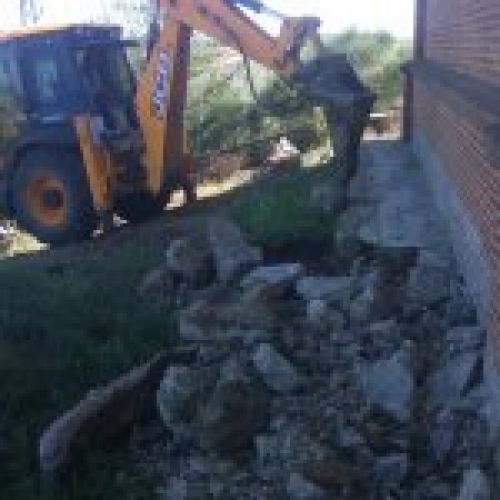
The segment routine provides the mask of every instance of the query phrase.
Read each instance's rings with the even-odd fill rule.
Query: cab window
[[[60,78],[58,65],[56,59],[50,56],[46,56],[38,59],[34,62],[34,77],[36,89],[36,93],[35,97],[39,105],[44,106],[49,106],[57,104],[60,86]]]
[[[17,58],[13,49],[9,47],[0,47],[0,113],[4,114],[19,111],[21,111],[21,84],[19,68]]]
[[[110,99],[114,101],[118,100],[129,99],[134,90],[134,80],[133,73],[128,61],[126,54],[122,48],[110,47],[88,47],[77,50],[76,55],[76,60],[78,69],[82,75],[85,83],[93,96],[97,93],[108,93]]]

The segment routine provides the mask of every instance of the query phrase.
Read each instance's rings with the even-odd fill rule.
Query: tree
[[[402,82],[401,65],[411,57],[411,42],[407,40],[400,40],[386,32],[363,32],[353,29],[326,37],[325,44],[329,50],[347,54],[364,83],[371,88],[377,97],[376,108],[384,110],[400,104],[402,97]]]
[[[136,38],[142,38],[145,36],[150,23],[155,5],[154,0],[101,0],[101,9],[105,17],[107,22],[118,24],[122,26],[126,35]]]
[[[40,0],[19,0],[20,21],[22,26],[27,26],[32,25],[37,23],[41,16],[42,12],[42,8]]]

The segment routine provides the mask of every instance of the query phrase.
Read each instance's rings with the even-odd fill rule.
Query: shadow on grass
[[[99,259],[81,259],[76,263],[10,262],[0,262],[0,443],[0,499],[13,500],[50,499],[144,498],[138,495],[130,497],[132,483],[140,482],[143,491],[142,479],[118,474],[122,467],[120,453],[106,454],[81,465],[59,486],[40,483],[36,456],[38,439],[42,429],[59,414],[78,401],[88,390],[113,378],[170,345],[172,341],[173,319],[139,298],[135,290],[142,275],[160,261],[162,248],[142,247],[140,240],[117,247]]]

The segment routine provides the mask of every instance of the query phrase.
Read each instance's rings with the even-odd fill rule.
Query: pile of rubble
[[[351,499],[488,499],[491,495],[488,474],[491,456],[485,420],[482,369],[485,334],[476,324],[475,312],[464,291],[452,259],[435,253],[408,248],[369,247],[351,234],[342,243],[350,247],[344,275],[324,276],[313,274],[300,262],[265,265],[261,249],[249,246],[236,226],[224,218],[210,221],[205,235],[172,242],[163,266],[146,277],[140,288],[141,293],[179,306],[179,332],[183,343],[196,351],[193,361],[169,366],[157,392],[157,406],[168,435],[154,454],[144,449],[142,459],[160,470],[165,480],[160,492],[163,500],[225,499],[290,500]]]

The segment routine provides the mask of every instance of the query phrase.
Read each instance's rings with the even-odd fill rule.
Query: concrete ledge
[[[448,224],[454,252],[463,275],[479,314],[481,322],[486,325],[488,321],[490,293],[489,286],[490,269],[480,235],[474,225],[466,207],[465,207],[439,158],[432,149],[425,135],[416,129],[413,145],[415,154],[420,159],[423,171],[434,198],[435,203],[441,214],[444,221]]]
[[[486,417],[490,427],[489,431],[490,431],[492,441],[496,443],[500,443],[500,369],[498,363],[498,356],[494,349],[489,347],[487,350],[484,362],[484,374],[488,395],[488,404],[486,408]],[[490,338],[488,342],[492,342]]]
[[[432,193],[428,188],[425,177],[410,148],[399,141],[383,140],[379,141],[368,141],[364,146],[360,171],[351,185],[350,199],[354,201],[363,202],[370,206],[370,215],[359,231],[363,240],[377,246],[389,248],[403,248],[426,249],[443,257],[452,257],[452,250],[446,224],[442,217],[437,216]]]
[[[499,358],[497,352],[498,347],[492,338],[491,332],[488,327],[490,322],[489,309],[491,299],[489,282],[491,275],[491,271],[479,233],[475,227],[469,214],[439,158],[432,149],[425,135],[420,131],[416,129],[413,144],[415,152],[419,158],[424,172],[434,196],[434,200],[444,219],[448,224],[453,247],[459,266],[478,311],[481,324],[489,330],[488,343],[485,355],[484,366],[484,374],[488,395],[488,403],[485,416],[489,422],[491,437],[495,442],[500,440],[500,371]]]

